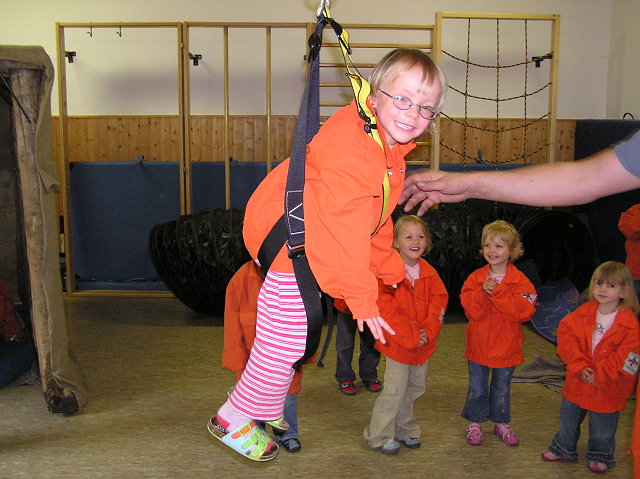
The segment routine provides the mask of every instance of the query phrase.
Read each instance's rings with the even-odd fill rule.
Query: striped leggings
[[[269,271],[258,296],[256,338],[245,369],[229,398],[231,405],[248,418],[263,421],[278,419],[283,414],[284,402],[294,374],[292,366],[304,354],[307,332],[307,320],[303,302],[296,282],[294,274]]]

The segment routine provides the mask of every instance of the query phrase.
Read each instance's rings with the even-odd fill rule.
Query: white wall
[[[640,29],[637,24],[640,19],[640,2],[636,0],[614,0],[610,46],[608,97],[607,117],[612,118],[620,118],[627,112],[632,114],[635,119],[640,119]]]
[[[638,31],[635,23],[640,7],[637,0],[499,0],[334,0],[331,5],[332,15],[342,23],[363,23],[434,24],[436,11],[557,14],[561,16],[558,118],[593,118],[618,117],[620,111],[638,111],[638,101],[631,85],[637,85]],[[186,21],[313,22],[318,2],[307,0],[184,0],[180,2],[173,0],[102,0],[31,0],[27,2],[11,2],[11,8],[3,8],[0,18],[0,44],[42,45],[56,63],[55,22],[121,22]],[[105,33],[104,40],[96,35],[95,52],[79,54],[78,61],[91,59],[91,67],[80,71],[98,80],[89,82],[92,88],[74,86],[74,78],[69,86],[70,100],[75,97],[77,114],[106,114],[113,105],[123,105],[139,113],[136,104],[144,97],[145,113],[153,105],[152,112],[174,114],[178,104],[174,94],[175,66],[170,64],[176,58],[171,39],[161,35],[138,39],[135,48],[128,47],[116,56],[109,50],[100,51],[99,42],[115,42],[117,33],[113,31]],[[112,63],[126,66],[125,75],[119,74],[107,82]],[[157,44],[167,51],[157,59],[152,50]],[[292,92],[284,85],[283,90],[292,97],[292,103],[298,104],[297,92]],[[143,78],[154,67],[157,71],[153,83]],[[53,112],[58,113],[57,96],[54,91]],[[615,85],[608,85],[610,67]],[[86,41],[86,31],[76,35]],[[612,27],[613,14],[618,22]],[[615,48],[610,56],[610,45]],[[510,41],[503,38],[504,46]]]

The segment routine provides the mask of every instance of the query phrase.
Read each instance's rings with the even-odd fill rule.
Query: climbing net
[[[472,24],[472,17],[466,17],[466,55],[457,55],[442,48],[440,53],[447,56],[449,60],[460,64],[464,71],[464,85],[450,83],[449,90],[463,97],[464,116],[460,119],[443,112],[442,116],[452,123],[450,131],[462,132],[462,134],[443,135],[439,143],[441,147],[459,157],[462,163],[470,162],[503,164],[508,163],[531,163],[533,157],[552,146],[549,132],[555,125],[555,107],[551,101],[547,101],[547,110],[539,114],[531,114],[529,105],[533,97],[552,98],[553,74],[549,75],[548,81],[532,86],[530,80],[530,68],[533,63],[537,68],[545,60],[553,60],[553,50],[539,56],[530,57],[529,20],[521,17],[524,44],[522,60],[508,63],[501,58],[501,18],[495,18],[496,38],[495,63],[473,61],[471,52]],[[470,86],[470,75],[476,69],[494,70],[495,74],[495,91],[491,96],[476,93]],[[488,121],[481,121],[470,119],[470,101],[493,102],[495,106],[494,118]],[[507,70],[511,70],[512,74],[506,78],[516,78],[522,70],[522,93],[508,95],[503,92],[501,81]],[[506,121],[501,116],[501,108],[509,102],[522,105],[522,118]],[[487,140],[487,133],[493,136],[492,146]],[[546,128],[547,136],[540,141],[540,135]],[[530,140],[530,133],[533,129],[536,133],[535,138]],[[470,145],[478,146],[474,154]],[[513,39],[506,42],[512,47]],[[494,152],[483,150],[480,145]]]

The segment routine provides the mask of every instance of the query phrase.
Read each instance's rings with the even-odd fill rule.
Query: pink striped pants
[[[307,320],[303,302],[295,278],[294,274],[269,271],[258,296],[256,338],[245,369],[229,398],[231,405],[248,418],[263,421],[278,419],[283,414],[284,402],[294,374],[292,366],[304,354],[307,332]]]

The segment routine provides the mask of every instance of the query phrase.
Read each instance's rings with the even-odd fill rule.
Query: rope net
[[[461,150],[447,143],[443,134],[440,144],[443,149],[458,156],[461,162],[505,164],[510,163],[531,163],[532,157],[540,154],[551,145],[547,141],[541,145],[539,141],[532,142],[528,137],[531,129],[541,131],[548,126],[545,121],[552,115],[547,104],[547,111],[535,115],[530,113],[530,100],[550,94],[551,80],[531,89],[529,67],[532,62],[538,67],[542,59],[552,58],[554,52],[549,52],[541,57],[529,57],[529,20],[520,20],[523,24],[524,50],[524,59],[504,63],[501,57],[501,19],[495,19],[496,38],[495,59],[493,63],[474,61],[471,54],[471,18],[466,18],[466,51],[464,55],[457,55],[442,48],[441,52],[464,69],[464,86],[449,85],[450,92],[454,92],[462,97],[464,108],[464,119],[455,118],[444,112],[440,115],[452,123],[451,129],[457,132],[462,131],[462,135],[452,133],[449,137],[462,138]],[[495,70],[495,89],[493,94],[478,94],[469,86],[472,68],[478,69]],[[469,121],[471,100],[482,102],[494,102],[494,118],[481,121],[477,120]],[[523,71],[522,78],[522,93],[507,95],[501,91],[501,79],[508,74],[519,75],[518,69]],[[522,119],[518,119],[513,126],[501,121],[501,108],[508,103],[521,102]],[[493,145],[485,152],[478,148],[476,153],[471,152],[469,144],[484,133],[491,134],[494,138]],[[505,154],[505,148],[509,148],[509,154]],[[515,42],[509,39],[510,47]],[[514,131],[517,135],[517,142],[514,138]]]

